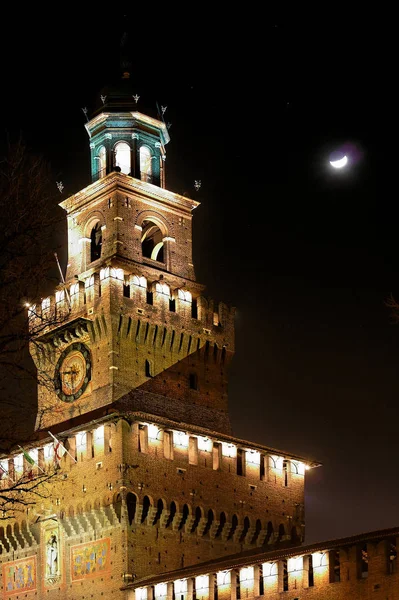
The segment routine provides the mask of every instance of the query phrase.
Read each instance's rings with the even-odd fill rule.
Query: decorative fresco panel
[[[110,538],[106,538],[83,544],[76,545],[71,547],[71,577],[72,581],[80,580],[89,577],[100,575],[109,570],[110,566]]]
[[[3,590],[5,597],[13,594],[27,592],[36,590],[36,556],[32,556],[3,564]]]

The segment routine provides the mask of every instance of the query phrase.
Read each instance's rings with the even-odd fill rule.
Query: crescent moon
[[[342,168],[347,164],[348,160],[347,156],[345,154],[345,156],[338,160],[332,161],[330,161],[330,165],[335,168],[340,169],[338,168]]]

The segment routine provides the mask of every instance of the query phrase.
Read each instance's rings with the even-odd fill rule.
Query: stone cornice
[[[201,203],[191,199],[169,191],[154,185],[134,178],[119,172],[112,172],[105,177],[87,186],[87,187],[66,199],[58,204],[66,211],[68,215],[83,208],[93,200],[98,194],[107,194],[119,189],[125,192],[136,193],[142,194],[147,200],[152,199],[167,205],[172,208],[178,208],[186,212],[191,211]]]

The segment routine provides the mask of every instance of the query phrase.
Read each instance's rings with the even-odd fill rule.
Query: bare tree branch
[[[59,194],[48,164],[44,159],[29,152],[22,141],[9,145],[6,155],[0,161],[0,395],[0,461],[15,452],[18,446],[31,445],[34,438],[34,424],[37,417],[37,385],[53,386],[49,373],[38,373],[29,354],[29,345],[35,345],[37,337],[53,326],[58,325],[68,318],[67,311],[61,312],[52,307],[43,318],[32,306],[36,301],[40,305],[41,297],[53,293],[54,287],[61,283],[54,255],[57,245],[56,238],[64,226],[62,211],[58,206]],[[58,474],[54,469],[45,473],[40,472],[33,477],[26,474],[16,479],[5,474],[0,479],[0,520],[11,518],[50,493],[49,483]],[[28,303],[34,319],[34,326],[29,327],[28,316]]]

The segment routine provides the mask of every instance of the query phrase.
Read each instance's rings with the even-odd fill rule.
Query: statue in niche
[[[58,575],[58,541],[56,533],[52,531],[49,536],[47,541],[46,548],[46,577],[50,578]]]

